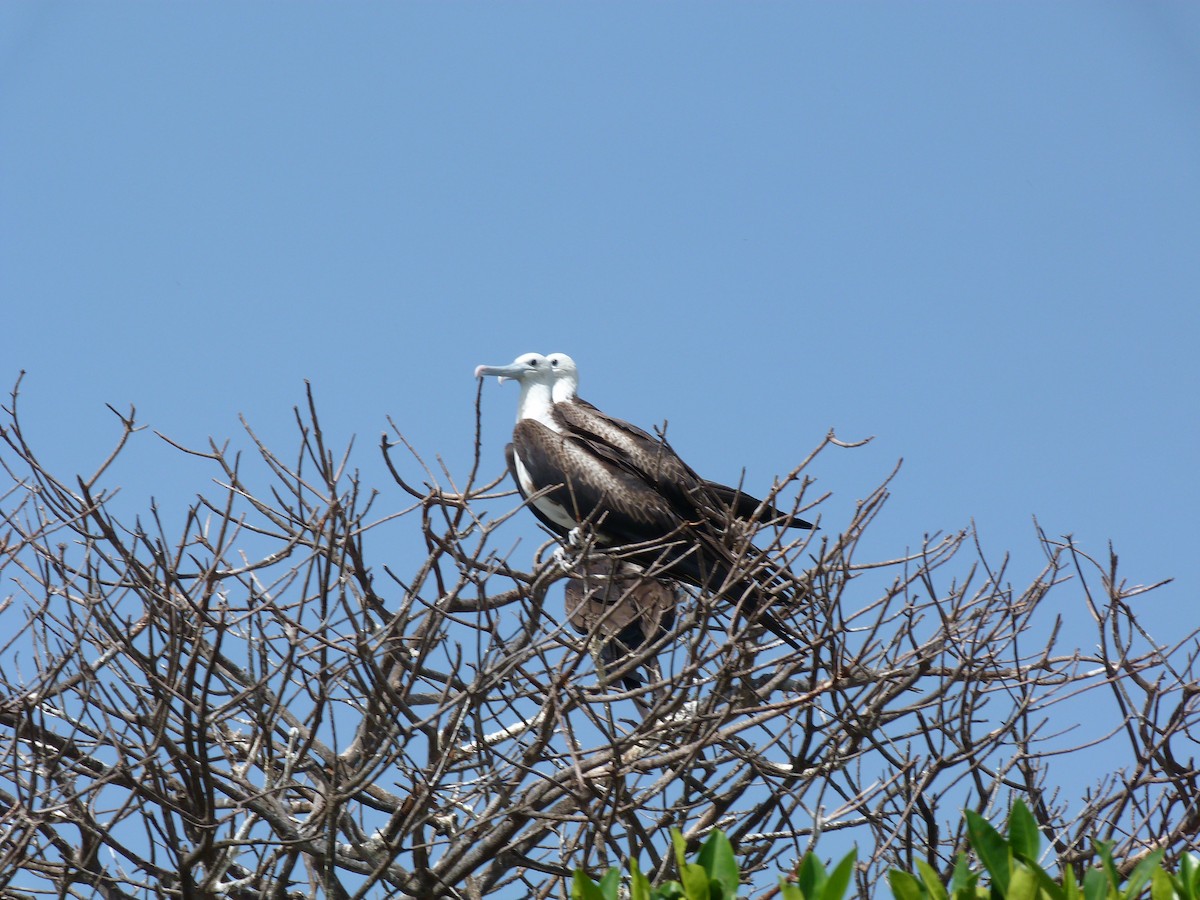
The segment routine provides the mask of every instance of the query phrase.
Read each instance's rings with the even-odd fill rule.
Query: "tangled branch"
[[[0,434],[5,475],[0,543],[6,635],[0,654],[0,888],[9,896],[265,896],[562,897],[574,867],[600,870],[636,854],[650,872],[667,873],[666,828],[677,825],[693,841],[719,825],[732,836],[759,896],[808,849],[858,841],[864,890],[885,867],[922,859],[943,870],[965,841],[956,824],[963,806],[989,813],[1022,795],[1052,843],[1060,865],[1077,865],[1095,836],[1112,839],[1129,864],[1157,847],[1174,856],[1197,847],[1196,633],[1162,646],[1139,627],[1134,605],[1150,587],[1125,585],[1115,563],[1038,533],[1046,565],[1025,589],[1015,593],[969,531],[926,538],[918,549],[880,562],[860,559],[860,543],[888,498],[888,481],[862,499],[842,533],[803,535],[754,521],[738,547],[747,572],[768,563],[781,581],[773,613],[805,640],[802,654],[764,636],[752,613],[678,587],[678,607],[639,645],[602,657],[615,613],[599,614],[581,634],[563,614],[561,585],[603,557],[587,545],[565,564],[550,541],[531,559],[505,547],[522,504],[495,479],[484,483],[477,420],[474,462],[461,482],[427,467],[395,426],[380,448],[402,501],[389,511],[351,466],[352,451],[329,446],[311,395],[296,416],[298,452],[285,461],[246,428],[252,460],[219,445],[177,451],[212,470],[220,489],[196,500],[172,528],[155,507],[132,523],[117,520],[104,477],[140,428],[128,412],[113,451],[90,478],[61,479],[43,466],[21,430],[15,389]],[[1122,746],[1127,766],[1102,776],[1079,798],[1059,790],[1054,773],[1093,746]],[[1080,594],[1097,639],[1087,651],[1063,645],[1061,623],[1045,599]],[[778,508],[808,509],[806,472],[838,440],[830,434],[766,499]],[[1071,740],[1083,699],[1112,715],[1102,733]],[[621,586],[631,596],[659,574],[651,570]],[[422,468],[423,486],[401,475]]]

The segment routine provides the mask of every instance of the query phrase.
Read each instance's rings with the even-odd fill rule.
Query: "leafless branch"
[[[1115,553],[1102,561],[1038,531],[1046,566],[1020,591],[966,528],[881,560],[861,559],[862,539],[887,501],[890,478],[864,497],[841,532],[803,533],[753,521],[737,541],[743,571],[769,572],[778,599],[771,611],[806,642],[803,654],[765,637],[752,611],[691,589],[640,645],[597,665],[592,652],[610,638],[614,612],[597,615],[585,634],[567,624],[561,585],[598,556],[586,545],[566,557],[515,551],[511,532],[523,506],[484,472],[477,410],[473,463],[461,481],[429,465],[394,425],[379,447],[394,484],[371,489],[322,429],[311,391],[296,415],[298,445],[285,459],[245,427],[248,450],[173,447],[218,484],[176,517],[152,508],[131,523],[117,519],[105,476],[139,442],[134,410],[119,414],[115,447],[86,479],[52,474],[25,439],[17,412],[18,382],[0,427],[0,558],[6,631],[0,650],[0,891],[15,896],[449,897],[568,896],[564,879],[576,866],[596,871],[635,855],[659,876],[670,868],[665,829],[676,825],[692,840],[719,826],[733,836],[758,897],[805,852],[859,844],[864,890],[888,866],[923,859],[944,870],[963,844],[961,808],[1001,813],[1014,796],[1026,798],[1063,866],[1079,864],[1094,837],[1111,838],[1130,865],[1149,851],[1198,849],[1196,633],[1159,645],[1137,622],[1135,602],[1150,589],[1120,580]],[[778,509],[820,512],[828,498],[805,499],[819,454],[850,445],[831,434],[765,498]],[[1073,793],[1061,777],[1097,747],[1127,760]],[[1096,642],[1084,650],[1064,643],[1063,619],[1091,620]]]

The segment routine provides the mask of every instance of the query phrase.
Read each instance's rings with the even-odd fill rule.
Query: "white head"
[[[555,403],[572,400],[578,395],[579,376],[576,364],[571,357],[563,353],[552,353],[547,359],[547,364],[553,374],[552,396]]]
[[[525,353],[506,366],[493,366],[481,365],[475,368],[475,378],[495,375],[501,384],[508,380],[515,380],[522,386],[518,405],[517,420],[533,418],[551,426],[549,411],[553,401],[551,393],[555,375],[545,356],[537,353]]]

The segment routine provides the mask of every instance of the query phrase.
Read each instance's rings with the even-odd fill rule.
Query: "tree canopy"
[[[967,842],[961,811],[1002,812],[1021,797],[1046,839],[1053,866],[1070,867],[1091,856],[1093,838],[1114,841],[1114,857],[1130,866],[1159,849],[1169,861],[1195,846],[1200,819],[1195,632],[1160,643],[1138,626],[1137,600],[1154,587],[1125,584],[1112,551],[1100,557],[1038,532],[1046,563],[1030,584],[1015,589],[969,529],[926,537],[888,559],[865,558],[860,545],[888,498],[887,481],[858,501],[844,529],[797,533],[757,521],[732,538],[748,571],[768,560],[784,583],[772,613],[804,640],[802,653],[785,646],[727,602],[683,586],[670,623],[616,659],[593,652],[610,632],[601,614],[583,635],[567,622],[562,586],[602,555],[586,541],[562,554],[551,539],[535,551],[512,540],[513,517],[529,515],[477,440],[468,472],[434,471],[394,424],[378,446],[391,482],[366,484],[351,449],[324,434],[312,393],[297,411],[295,445],[272,449],[247,425],[247,453],[217,444],[176,450],[209,469],[214,483],[185,510],[147,509],[131,519],[118,516],[107,474],[144,439],[132,411],[119,415],[114,451],[90,477],[49,471],[23,432],[14,388],[0,430],[3,639],[0,654],[0,889],[10,896],[567,897],[575,868],[599,872],[635,857],[653,881],[673,871],[672,827],[694,848],[717,827],[736,845],[748,896],[767,897],[809,849],[830,858],[858,845],[857,885],[865,896],[889,867],[920,861],[945,874]],[[764,499],[783,509],[818,516],[826,497],[810,497],[809,475],[838,441],[829,434]],[[1073,795],[1059,776],[1097,745],[1125,760]],[[1061,640],[1063,616],[1090,620],[1095,644],[1076,648]],[[1095,727],[1071,731],[1086,713]]]

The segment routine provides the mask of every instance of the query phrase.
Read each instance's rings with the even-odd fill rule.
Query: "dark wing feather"
[[[752,519],[762,504],[760,500],[737,488],[706,480],[704,483],[707,490],[713,494],[725,509],[729,509],[735,518],[744,519]],[[764,523],[778,523],[790,528],[814,529],[815,525],[799,517],[788,514],[767,503],[757,521]]]
[[[578,523],[591,522],[604,542],[623,544],[657,540],[678,531],[682,522],[663,498],[638,477],[596,453],[583,443],[561,436],[537,421],[527,419],[518,422],[513,434],[514,450],[537,490],[548,489],[545,499],[563,509]]]
[[[582,413],[596,416],[631,436],[646,443],[657,443],[660,439],[631,423],[611,417],[589,402],[577,396],[572,400],[567,402],[568,406],[573,405],[579,408]]]
[[[619,670],[623,661],[646,644],[659,639],[674,626],[676,606],[680,599],[676,588],[669,583],[643,575],[630,566],[612,558],[596,555],[582,566],[582,577],[569,578],[565,587],[565,607],[570,622],[578,632],[599,637],[601,659],[609,666]],[[622,684],[632,690],[644,683],[641,673],[632,668],[622,673]],[[654,663],[648,660],[647,665],[653,669]]]
[[[689,520],[698,516],[723,518],[731,513],[734,518],[752,519],[762,502],[739,489],[703,479],[681,459],[666,440],[652,435],[632,424],[608,415],[583,399],[577,397],[572,401],[555,404],[555,413],[570,435],[586,441],[599,453],[607,453],[612,461],[631,470],[671,501],[680,515]],[[758,521],[779,523],[792,528],[814,528],[813,524],[767,504]]]
[[[508,471],[519,492],[526,501],[530,500],[521,483],[516,466],[514,454],[514,444],[508,443],[505,449],[505,454]],[[534,503],[527,503],[528,507],[542,524],[552,531],[563,537],[570,531],[550,518]]]
[[[544,501],[565,510],[575,523],[590,522],[600,543],[619,546],[651,544],[644,548],[627,551],[630,559],[700,587],[713,589],[728,578],[735,564],[730,550],[702,517],[686,522],[666,499],[635,471],[619,464],[620,455],[599,441],[559,435],[539,422],[526,419],[518,423],[514,430],[514,449],[537,491],[547,491],[541,500],[534,500],[532,506]]]
[[[756,610],[760,622],[798,650],[796,642],[765,608],[764,586],[751,578],[730,581],[736,564],[732,550],[725,544],[714,516],[721,515],[696,505],[695,496],[709,496],[701,480],[666,445],[656,441],[655,453],[687,471],[691,492],[677,487],[672,494],[658,488],[643,462],[630,461],[624,447],[605,440],[611,429],[603,424],[593,429],[569,429],[562,436],[536,420],[522,419],[513,430],[513,450],[537,491],[546,490],[545,496],[531,502],[540,519],[561,535],[570,529],[554,522],[548,509],[556,506],[575,524],[591,523],[600,542],[610,545],[650,545],[624,551],[621,555],[662,575],[677,578],[708,591],[719,590],[735,602],[744,597],[749,609]],[[556,404],[555,412],[567,404]]]
[[[592,444],[603,444],[618,457],[618,464],[635,474],[661,495],[670,501],[678,514],[685,519],[707,518],[720,514],[722,508],[714,495],[708,493],[704,480],[682,460],[666,441],[651,435],[634,425],[607,415],[586,401],[576,397],[573,401],[555,403],[554,413],[568,435]]]

